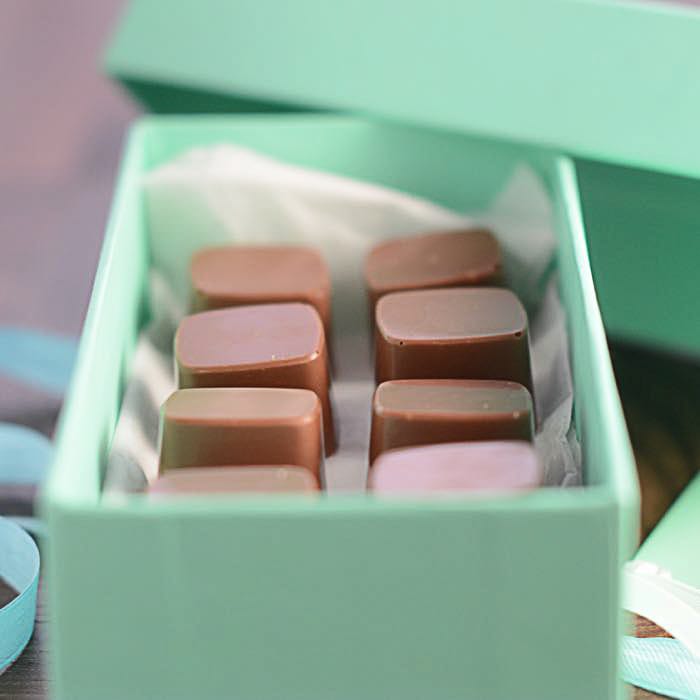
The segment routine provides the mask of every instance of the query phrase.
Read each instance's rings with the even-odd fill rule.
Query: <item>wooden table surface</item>
[[[0,230],[4,253],[0,258],[0,323],[21,323],[76,335],[80,330],[97,258],[124,129],[137,110],[95,70],[108,33],[122,1],[102,0],[96,3],[68,0],[57,3],[33,3],[22,0],[4,0],[0,5],[0,82],[3,86],[3,107],[0,113]],[[613,344],[613,358],[642,482],[644,532],[648,532],[700,464],[700,441],[695,437],[698,415],[693,399],[700,391],[700,365],[636,348]],[[42,700],[48,697],[46,670],[46,611],[41,593],[34,637],[20,659],[0,679],[0,700]],[[22,420],[50,432],[59,405],[34,396],[6,380],[0,380],[0,421],[21,414]],[[637,630],[639,636],[661,635],[664,631],[640,619]],[[634,698],[660,697],[637,689]]]

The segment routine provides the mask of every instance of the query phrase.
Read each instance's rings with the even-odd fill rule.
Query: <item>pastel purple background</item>
[[[3,91],[0,112],[0,324],[10,323],[78,335],[82,326],[101,243],[124,131],[138,109],[100,73],[101,55],[124,0],[62,0],[58,2],[33,2],[29,0],[0,0],[0,85]],[[28,423],[44,399],[0,376],[0,421],[13,416]],[[679,3],[700,6],[700,0],[675,0]]]
[[[100,57],[122,0],[35,2],[31,0],[1,0],[0,5],[0,83],[3,101],[0,110],[0,322],[50,330],[77,336],[82,325],[101,244],[124,130],[137,108],[99,73]],[[0,376],[0,420],[15,420],[50,432],[60,401]]]
[[[77,335],[81,327],[99,250],[122,139],[127,123],[136,115],[136,107],[100,73],[101,55],[124,0],[37,2],[29,0],[1,0],[0,5],[0,84],[2,91],[0,121],[0,323],[19,323]],[[669,4],[700,5],[700,0],[665,0]]]

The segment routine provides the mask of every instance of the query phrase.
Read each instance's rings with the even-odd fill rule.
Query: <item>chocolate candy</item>
[[[192,494],[257,493],[284,493],[313,492],[319,489],[317,478],[307,469],[293,466],[219,466],[213,467],[182,468],[168,471],[160,475],[148,488],[149,494],[160,497],[166,496]]]
[[[370,472],[370,490],[379,493],[400,493],[462,491],[472,492],[495,491],[519,491],[532,489],[542,484],[543,471],[533,445],[522,441],[491,441],[483,442],[447,443],[391,450],[380,455],[376,460]]]
[[[365,280],[372,309],[380,297],[390,292],[443,287],[482,285],[499,285],[502,281],[500,245],[490,231],[483,229],[473,229],[461,231],[432,233],[396,239],[375,246],[365,260]]]
[[[318,313],[308,304],[289,303],[245,306],[204,312],[185,317],[178,328],[175,341],[175,354],[180,388],[215,387],[280,387],[310,389],[318,395],[323,409],[323,423],[326,454],[331,454],[335,449],[335,435],[329,392],[328,363],[323,328]]]
[[[203,249],[193,256],[190,269],[193,292],[192,308],[195,312],[233,306],[269,303],[294,302],[305,302],[315,307],[321,318],[329,340],[331,328],[331,286],[329,272],[320,254],[313,249],[299,246],[229,246]]]
[[[185,389],[174,392],[163,405],[160,456],[160,472],[185,467],[272,465],[297,465],[308,469],[319,478],[323,458],[321,424],[321,407],[317,395],[310,390],[278,388],[212,388],[208,389]]]
[[[382,452],[396,448],[437,443],[485,440],[533,440],[532,400],[527,388],[513,382],[490,380],[400,380],[386,382],[380,385],[374,393],[370,449],[370,464]]]
[[[382,297],[376,306],[376,379],[378,383],[389,380],[411,378],[497,379],[519,382],[532,391],[532,383],[528,342],[528,326],[526,312],[516,296],[509,290],[498,288],[456,288],[395,293]]]

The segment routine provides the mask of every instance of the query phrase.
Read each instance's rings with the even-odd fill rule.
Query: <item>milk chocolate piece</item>
[[[262,388],[212,388],[208,389],[185,389],[174,392],[163,405],[160,458],[160,472],[185,467],[273,465],[296,465],[309,469],[318,479],[322,463],[321,405],[315,393],[304,389]]]
[[[335,449],[334,425],[329,394],[329,378],[326,348],[322,324],[317,312],[309,304],[289,303],[246,306],[209,311],[185,317],[178,328],[175,341],[175,354],[180,388],[215,387],[277,387],[310,389],[318,395],[323,409],[323,420],[326,454],[331,454]]]
[[[315,307],[321,317],[329,342],[331,327],[331,285],[328,269],[320,254],[315,249],[299,246],[229,246],[203,249],[194,255],[191,262],[191,277],[193,292],[192,307],[195,312],[240,305],[289,302],[305,302]]]
[[[460,231],[430,233],[391,240],[375,246],[365,260],[365,277],[370,303],[373,308],[380,296],[391,292],[446,287],[482,285],[498,285],[502,283],[501,256],[499,244],[491,232],[484,229],[472,229]]]
[[[213,467],[182,468],[168,471],[160,475],[148,488],[149,494],[159,497],[176,495],[197,494],[246,493],[293,493],[318,491],[319,487],[317,479],[308,469],[292,466],[219,466]]]
[[[391,450],[380,455],[376,460],[370,472],[370,490],[379,493],[403,493],[461,491],[472,492],[495,491],[519,491],[533,489],[542,484],[543,474],[542,466],[532,445],[523,441],[489,441],[482,442],[447,443]]]
[[[400,380],[386,382],[380,385],[374,393],[370,449],[370,464],[381,453],[391,449],[419,445],[452,442],[500,440],[533,440],[532,400],[528,390],[518,383],[494,380]]]
[[[499,288],[457,288],[396,293],[385,296],[378,302],[376,312],[376,383],[389,380],[411,378],[497,379],[519,382],[532,391],[527,316],[522,304],[511,291]]]

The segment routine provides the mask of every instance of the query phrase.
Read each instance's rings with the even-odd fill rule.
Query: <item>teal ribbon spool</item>
[[[40,564],[39,551],[32,537],[18,524],[10,519],[0,517],[0,577],[18,592],[17,597],[0,609],[0,675],[21,655],[31,637],[34,625]],[[22,426],[0,423],[0,483],[13,484],[27,484],[38,483],[42,478],[51,455],[51,444],[45,436]],[[24,518],[29,530],[40,524],[33,518]]]
[[[40,564],[40,558],[38,549],[32,538],[18,525],[6,518],[0,518],[0,576],[18,592],[18,596],[0,610],[0,674],[6,670],[20,655],[30,640],[34,627]]]
[[[625,637],[623,641],[622,674],[625,681],[641,688],[679,700],[700,700],[700,658],[694,655],[677,640],[668,638],[643,638]]]
[[[35,621],[40,562],[39,551],[33,539],[25,530],[29,530],[41,537],[44,533],[43,524],[34,518],[0,518],[0,577],[17,591],[18,595],[0,610],[0,675],[20,656],[32,636]],[[71,376],[76,354],[75,340],[40,332],[3,326],[0,330],[0,373],[54,394],[63,394]],[[36,484],[42,480],[52,456],[52,443],[43,435],[27,427],[0,422],[0,484]]]

